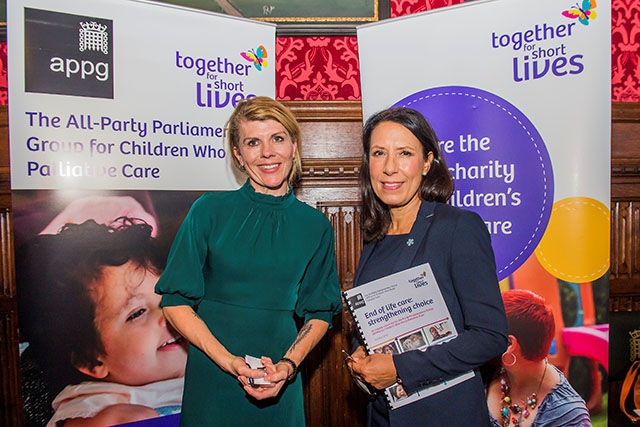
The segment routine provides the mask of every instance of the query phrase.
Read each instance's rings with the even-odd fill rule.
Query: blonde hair
[[[241,101],[237,104],[226,125],[228,144],[230,153],[233,153],[234,148],[239,150],[240,137],[239,132],[240,124],[245,121],[253,121],[274,120],[278,122],[285,128],[291,139],[296,145],[292,167],[288,179],[288,183],[291,184],[297,180],[302,174],[301,156],[301,131],[294,114],[281,103],[269,97],[263,96],[258,97],[248,98]],[[232,160],[235,167],[241,171],[245,171],[236,156],[232,155]]]

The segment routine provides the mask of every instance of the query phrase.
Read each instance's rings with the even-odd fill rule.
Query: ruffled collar
[[[287,194],[281,196],[277,196],[256,192],[251,184],[249,179],[247,179],[244,185],[239,190],[240,193],[246,197],[252,202],[258,204],[275,208],[285,208],[292,204],[295,199],[295,196],[293,192],[293,188],[290,184]]]

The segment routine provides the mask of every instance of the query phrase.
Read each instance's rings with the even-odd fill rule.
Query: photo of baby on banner
[[[164,319],[154,287],[164,267],[169,245],[175,232],[196,194],[146,191],[100,192],[70,196],[51,191],[21,191],[14,193],[16,244],[16,274],[21,342],[21,365],[26,425],[30,427],[56,427],[72,419],[75,425],[116,425],[180,413],[188,344]]]

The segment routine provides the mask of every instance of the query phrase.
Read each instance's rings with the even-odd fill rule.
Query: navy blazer
[[[415,243],[404,247],[398,254],[390,254],[388,275],[429,261],[458,333],[456,338],[438,345],[428,347],[426,351],[414,350],[393,356],[395,367],[408,395],[419,389],[451,379],[471,370],[475,371],[475,377],[436,394],[391,411],[387,411],[385,402],[379,397],[370,409],[368,425],[468,427],[489,426],[489,420],[483,384],[478,368],[483,364],[502,354],[507,348],[507,324],[496,273],[495,259],[488,230],[480,216],[473,212],[441,203],[423,201],[409,236]],[[361,275],[376,244],[370,243],[364,246],[354,280],[355,286],[361,285]]]

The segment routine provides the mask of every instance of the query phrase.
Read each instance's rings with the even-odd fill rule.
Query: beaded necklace
[[[523,407],[513,402],[510,396],[511,390],[511,386],[509,382],[508,375],[504,367],[500,371],[501,377],[500,381],[501,389],[501,398],[502,406],[501,410],[502,420],[502,427],[508,427],[512,422],[514,427],[518,427],[522,425],[522,420],[528,418],[530,414],[530,409],[533,410],[537,407],[537,395],[539,392],[547,371],[548,361],[545,357],[545,365],[544,370],[539,382],[537,390],[529,395],[526,402],[523,402]]]

